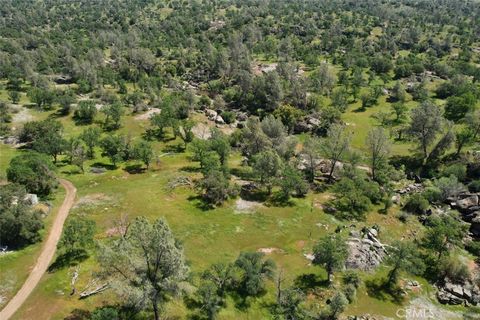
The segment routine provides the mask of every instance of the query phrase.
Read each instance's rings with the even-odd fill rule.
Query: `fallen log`
[[[95,287],[94,289],[90,290],[87,289],[83,291],[78,295],[80,295],[80,299],[84,299],[88,297],[99,293],[102,292],[108,288],[108,283],[104,283]]]

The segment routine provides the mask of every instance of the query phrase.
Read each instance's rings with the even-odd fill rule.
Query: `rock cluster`
[[[349,255],[346,261],[345,265],[347,268],[358,269],[366,271],[376,268],[383,260],[386,254],[386,248],[377,238],[378,234],[377,229],[371,228],[362,236],[357,232],[354,231],[350,232],[350,237],[347,241],[349,248]]]
[[[412,183],[414,184],[410,184],[405,187],[401,189],[396,190],[396,194],[397,193],[401,195],[409,194],[423,191],[423,185],[420,183]]]
[[[476,305],[480,303],[480,288],[476,285],[471,282],[470,281],[462,285],[453,283],[447,280],[443,285],[439,286],[437,294],[437,298],[440,303],[447,304],[457,305],[461,304],[466,305]]]
[[[454,199],[449,199],[451,207],[459,211],[462,215],[463,220],[471,224],[470,231],[475,238],[480,238],[480,193],[470,193],[466,192],[458,195],[456,200]]]
[[[321,126],[321,120],[313,116],[306,116],[304,119],[296,123],[294,127],[294,132],[297,133],[302,133],[314,131],[317,129]]]

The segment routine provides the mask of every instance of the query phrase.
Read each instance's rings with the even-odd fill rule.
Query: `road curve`
[[[27,279],[21,288],[16,294],[0,312],[0,320],[7,320],[19,309],[37,285],[43,275],[47,270],[54,256],[57,244],[61,236],[64,223],[74,202],[76,194],[76,189],[72,183],[63,179],[59,179],[60,184],[66,189],[66,195],[64,201],[59,209],[47,240],[37,261],[33,269],[30,273]]]

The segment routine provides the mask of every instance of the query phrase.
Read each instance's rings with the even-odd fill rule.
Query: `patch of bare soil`
[[[28,109],[24,107],[20,106],[16,106],[12,108],[12,122],[15,123],[23,123],[34,120],[34,118]]]
[[[95,206],[106,203],[106,202],[110,202],[112,199],[111,197],[106,195],[102,193],[97,193],[93,194],[87,195],[79,199],[75,204],[73,208],[88,207]]]
[[[259,208],[263,206],[262,204],[258,202],[250,201],[239,198],[235,203],[235,213],[253,213]]]
[[[142,114],[140,114],[134,117],[135,120],[149,120],[153,115],[161,112],[161,109],[157,108],[152,108]]]
[[[211,127],[213,126],[210,126],[206,123],[199,122],[192,128],[192,132],[197,138],[205,140],[209,139],[211,136]]]
[[[268,247],[266,248],[261,248],[257,249],[257,252],[263,253],[267,255],[274,253],[281,253],[285,252],[281,249],[273,247]]]

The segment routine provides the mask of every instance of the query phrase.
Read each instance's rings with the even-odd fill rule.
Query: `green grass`
[[[239,214],[235,212],[235,200],[231,200],[221,207],[211,210],[203,210],[194,190],[182,187],[172,191],[165,189],[169,180],[180,175],[199,176],[188,169],[196,166],[185,153],[173,153],[160,158],[160,162],[143,174],[129,174],[124,168],[126,164],[102,174],[89,173],[89,166],[110,163],[97,149],[96,159],[85,162],[86,174],[78,174],[78,169],[60,161],[58,171],[59,175],[71,180],[78,189],[78,199],[90,195],[100,195],[108,200],[73,209],[70,215],[83,215],[97,222],[96,240],[102,241],[107,238],[107,231],[114,226],[116,220],[125,215],[130,219],[140,215],[153,219],[165,216],[176,236],[183,243],[186,256],[193,272],[200,272],[213,263],[223,261],[233,261],[241,251],[255,251],[261,248],[274,247],[283,251],[269,255],[285,273],[287,277],[286,284],[291,284],[299,275],[313,273],[321,280],[327,277],[323,268],[311,266],[303,254],[310,253],[316,240],[325,234],[333,232],[337,226],[349,225],[354,222],[337,220],[321,210],[321,204],[328,200],[328,193],[310,193],[305,199],[294,199],[290,207],[261,206],[254,214]],[[19,319],[62,319],[76,308],[91,310],[97,306],[116,302],[115,297],[111,291],[82,300],[70,295],[71,271],[69,267],[44,275],[40,283],[14,318]],[[410,219],[405,225],[397,220],[398,207],[393,207],[387,215],[377,213],[379,207],[374,207],[365,221],[355,223],[357,229],[376,224],[380,227],[380,239],[388,243],[403,236],[413,237],[412,231],[422,228],[416,219]],[[0,282],[11,281],[13,285],[12,293],[18,290],[39,253],[41,243],[18,251],[10,256],[0,257],[0,268],[13,271],[0,274]],[[368,131],[377,122],[371,116],[378,111],[390,111],[385,97],[381,97],[378,105],[361,112],[357,112],[360,102],[354,103],[342,117],[354,133],[352,143],[355,148],[365,150],[364,142]],[[233,299],[229,299],[227,307],[220,312],[220,319],[264,319],[269,317],[267,308],[275,299],[274,283],[269,282],[267,295],[252,300],[250,309],[244,310],[235,308]],[[359,291],[357,301],[348,307],[347,314],[367,313],[394,316],[397,305],[368,296],[363,286]],[[133,115],[128,114],[122,119],[123,127],[117,132],[138,139],[148,125],[148,121],[135,120]],[[80,276],[77,287],[81,290],[92,277],[93,272],[98,269],[93,249],[90,258],[81,263]],[[0,176],[4,176],[5,170],[11,158],[20,151],[0,144]],[[167,305],[167,315],[184,319],[191,311],[186,309],[181,300],[175,300]],[[86,126],[76,126],[70,116],[56,118],[63,123],[67,137],[75,136],[82,132]],[[164,154],[181,141],[155,142],[154,147],[157,155]],[[393,145],[392,154],[406,154],[412,147],[411,143],[400,142]],[[53,115],[53,111],[43,112],[32,110],[35,119],[44,119]],[[242,158],[236,153],[231,159],[231,165],[237,168]],[[55,194],[54,204],[56,209],[63,196],[63,189]],[[327,288],[320,288],[322,294],[328,295],[333,292]],[[98,115],[95,125],[101,126],[102,115]],[[47,231],[53,214],[46,219]],[[381,274],[367,275],[363,278],[376,277]],[[309,302],[321,301],[309,296]]]

